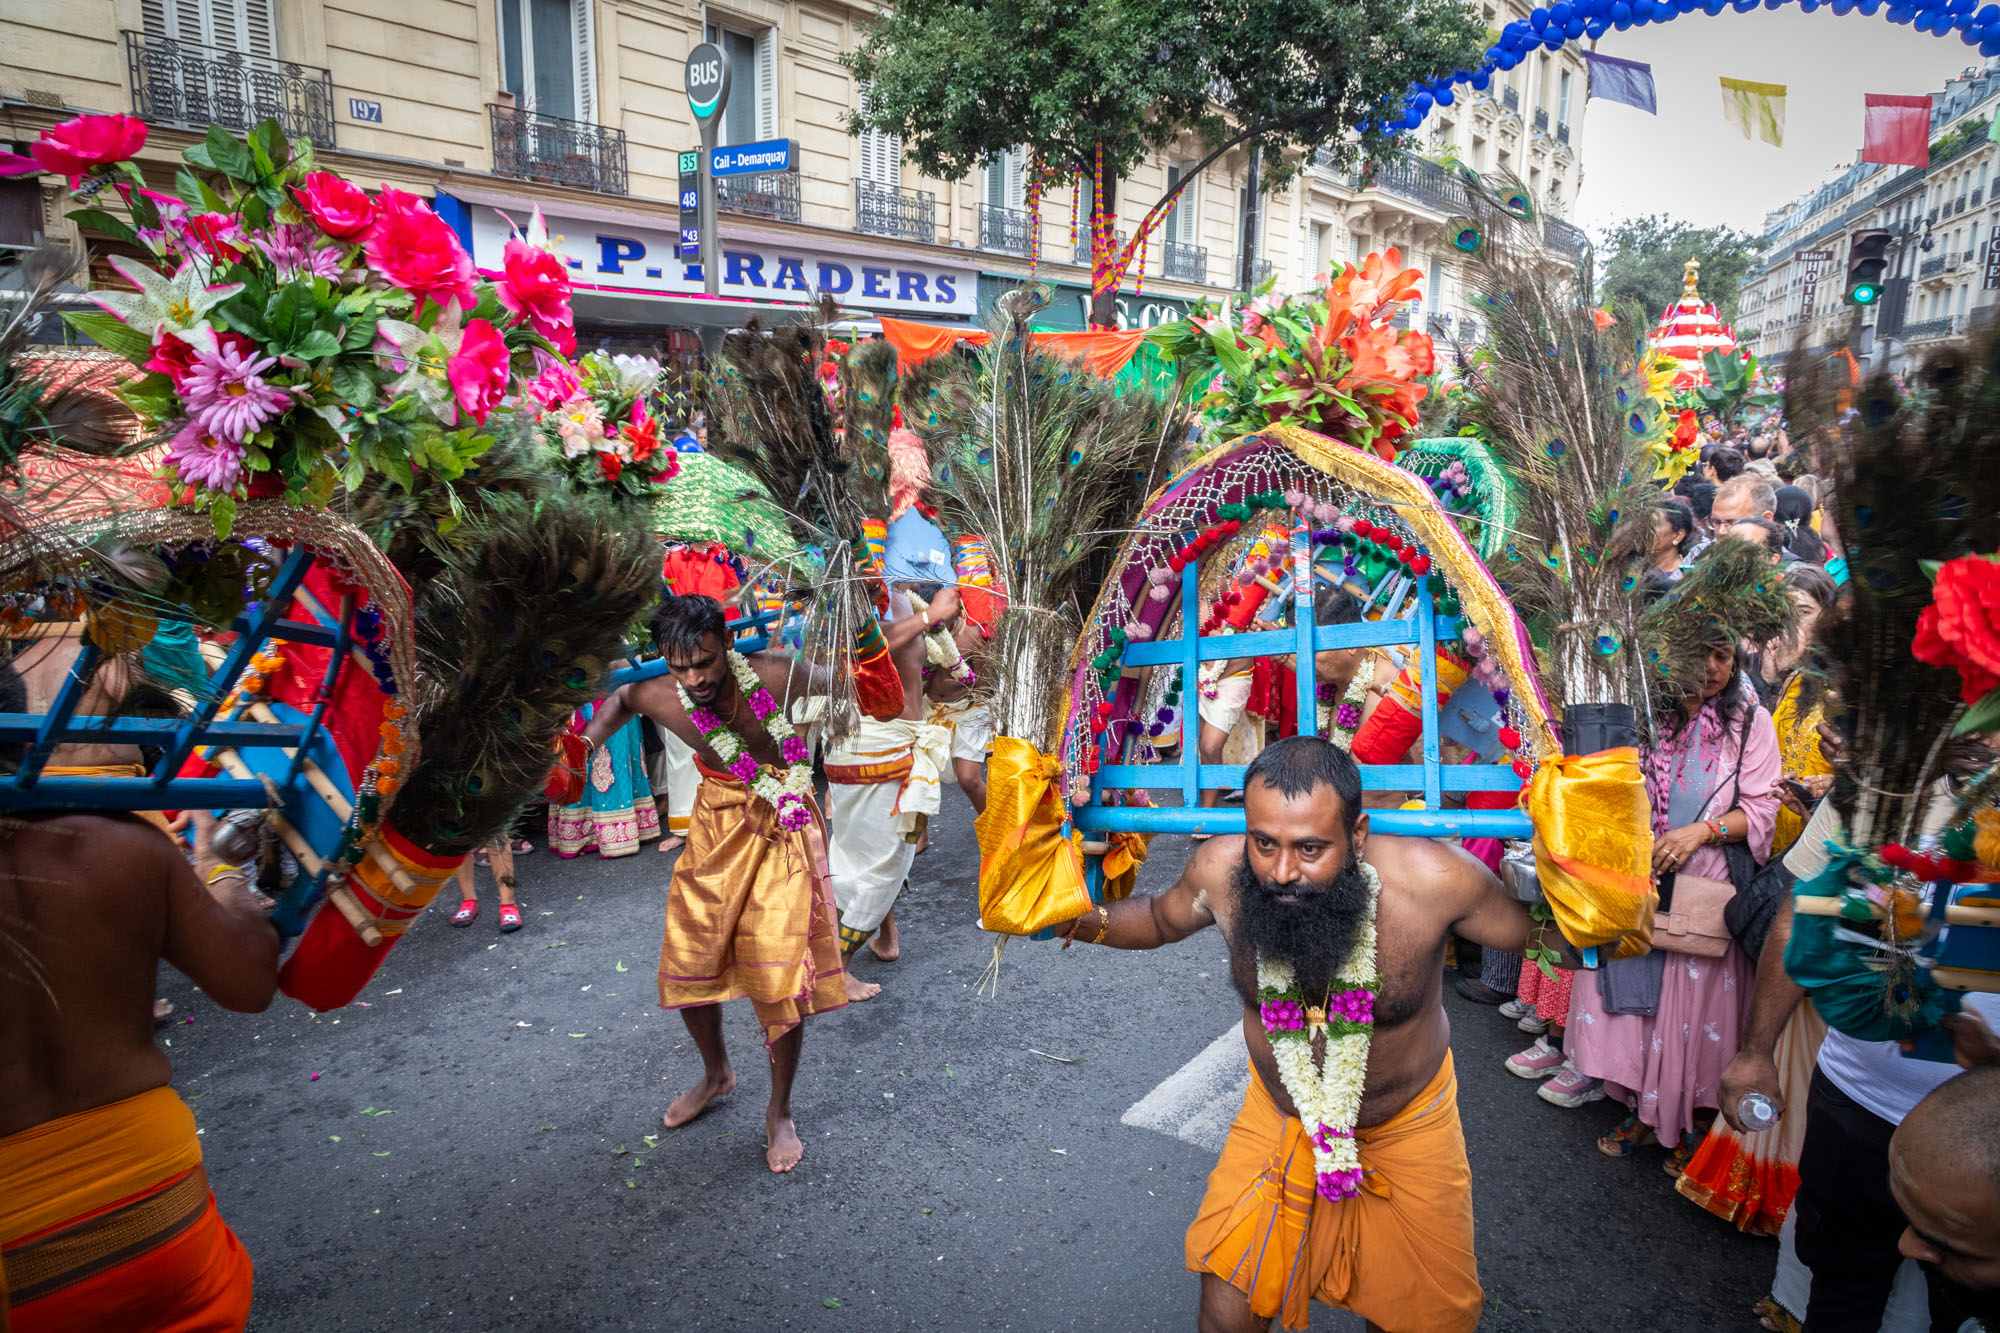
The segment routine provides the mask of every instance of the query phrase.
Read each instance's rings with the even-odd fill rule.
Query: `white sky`
[[[1978,52],[1954,35],[1943,38],[1854,12],[1839,18],[1824,8],[1810,15],[1789,6],[1781,10],[1685,14],[1668,23],[1605,33],[1598,52],[1652,65],[1660,115],[1596,99],[1588,102],[1582,139],[1584,176],[1573,220],[1593,233],[1627,217],[1663,211],[1698,226],[1729,225],[1757,233],[1766,211],[1797,197],[1852,162],[1861,141],[1864,93],[1935,94],[1947,79],[1980,62]],[[1746,140],[1724,120],[1718,79],[1724,76],[1788,86],[1784,147]]]

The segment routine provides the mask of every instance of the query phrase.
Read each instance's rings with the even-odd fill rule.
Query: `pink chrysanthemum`
[[[278,362],[275,357],[257,355],[254,348],[246,349],[224,339],[211,351],[197,346],[194,366],[180,386],[192,420],[205,433],[237,446],[291,405],[290,391],[266,383],[261,375]]]
[[[215,491],[232,491],[243,474],[244,449],[240,443],[216,438],[196,421],[190,420],[177,433],[165,456],[165,462],[175,467],[181,479]]]

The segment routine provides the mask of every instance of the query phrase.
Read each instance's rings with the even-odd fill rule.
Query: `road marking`
[[[1122,1124],[1149,1129],[1219,1153],[1227,1137],[1229,1128],[1242,1103],[1249,1084],[1248,1053],[1241,1025],[1234,1024],[1221,1036],[1157,1086],[1121,1117]]]

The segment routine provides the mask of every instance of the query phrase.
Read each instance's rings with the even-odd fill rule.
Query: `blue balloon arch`
[[[1559,0],[1555,4],[1535,8],[1528,18],[1510,21],[1476,69],[1456,71],[1432,83],[1413,88],[1405,100],[1401,116],[1384,124],[1390,132],[1416,129],[1435,107],[1453,105],[1460,84],[1483,92],[1496,74],[1510,71],[1538,50],[1555,51],[1574,39],[1590,38],[1700,12],[1714,17],[1728,8],[1744,14],[1760,7],[1776,11],[1791,0]],[[1824,7],[1840,17],[1856,11],[1870,17],[1885,11],[1889,21],[1941,36],[1957,33],[1963,42],[1986,56],[2000,55],[2000,4],[1975,5],[1975,0],[1926,0],[1920,4],[1902,0],[1796,0],[1799,10],[1810,13]]]

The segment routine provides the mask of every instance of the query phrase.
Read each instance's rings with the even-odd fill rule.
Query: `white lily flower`
[[[150,267],[123,256],[110,256],[109,265],[139,289],[135,292],[101,289],[88,293],[91,300],[126,324],[154,338],[162,328],[178,332],[196,325],[211,308],[244,289],[242,284],[207,284],[202,270],[191,262],[184,263],[170,279]]]

